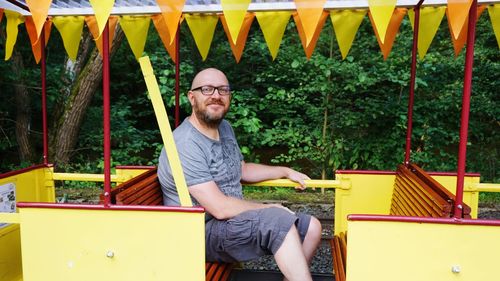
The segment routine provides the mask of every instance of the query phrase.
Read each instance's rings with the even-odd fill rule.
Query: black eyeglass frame
[[[191,91],[197,91],[199,90],[203,95],[208,96],[212,96],[215,92],[216,88],[220,96],[230,96],[231,94],[231,89],[229,85],[224,85],[216,87],[217,86],[207,85],[202,85],[204,86],[197,87],[190,90]],[[212,88],[212,89],[211,93],[207,91],[204,92],[203,88],[206,87]],[[221,88],[223,89],[221,93]],[[227,89],[227,93],[226,91]]]

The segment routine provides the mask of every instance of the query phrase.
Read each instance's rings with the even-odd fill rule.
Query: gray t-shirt
[[[241,175],[241,162],[243,158],[235,137],[234,132],[230,124],[224,119],[219,126],[219,141],[211,139],[199,132],[186,118],[180,126],[174,130],[173,134],[182,166],[186,181],[188,187],[194,185],[214,181],[222,192],[227,196],[242,198]],[[164,147],[159,158],[158,177],[162,187],[164,201],[164,205],[169,206],[180,206],[180,202],[166,153]],[[199,205],[199,203],[192,197],[193,205]]]

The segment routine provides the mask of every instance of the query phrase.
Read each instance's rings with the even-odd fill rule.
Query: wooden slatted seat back
[[[159,182],[157,174],[157,168],[154,168],[115,187],[111,192],[111,203],[118,205],[163,205],[163,195],[160,182]],[[206,262],[206,281],[227,281],[235,264],[225,263],[218,263]],[[103,200],[103,196],[101,194],[101,201]]]

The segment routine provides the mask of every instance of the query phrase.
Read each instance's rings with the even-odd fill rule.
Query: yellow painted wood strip
[[[187,187],[179,157],[175,144],[167,113],[160,92],[149,58],[146,56],[139,58],[139,61],[148,90],[149,94],[155,113],[160,130],[162,138],[168,159],[173,175],[180,201],[182,206],[187,207],[193,206],[192,204]]]
[[[104,181],[104,175],[102,174],[93,174],[71,173],[53,173],[53,180],[59,180],[80,181],[102,182]],[[111,175],[111,181],[114,182],[122,182],[127,180],[131,178],[130,176]]]
[[[298,183],[287,179],[278,179],[276,180],[271,180],[254,183],[241,183],[245,186],[261,186],[266,187],[270,186],[275,187],[294,187],[298,186]],[[306,186],[309,188],[341,188],[341,181],[337,180],[305,180]]]
[[[500,184],[490,183],[481,183],[476,185],[477,189],[477,191],[482,192],[500,192]]]

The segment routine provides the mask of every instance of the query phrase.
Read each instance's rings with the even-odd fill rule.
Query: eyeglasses
[[[220,96],[227,96],[231,94],[231,91],[230,86],[226,85],[217,87],[209,85],[204,85],[206,86],[202,86],[192,89],[191,90],[191,91],[195,91],[200,90],[203,95],[210,96],[214,94],[215,92],[215,90],[216,88]]]

